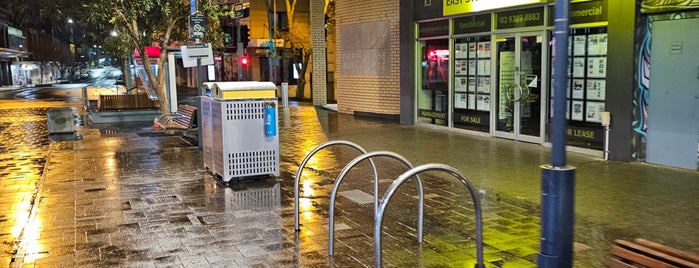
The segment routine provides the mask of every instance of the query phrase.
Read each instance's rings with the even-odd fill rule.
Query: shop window
[[[454,64],[453,121],[453,127],[485,132],[490,132],[491,83],[491,47],[490,36],[476,36],[472,37],[458,38],[454,40]]]
[[[421,66],[420,86],[418,90],[418,122],[427,123],[446,126],[448,122],[448,111],[449,67],[450,54],[449,47],[449,39],[439,39],[437,40],[428,40],[419,42],[422,48],[420,67]]]
[[[567,138],[568,145],[599,150],[603,149],[604,132],[601,124],[602,118],[602,113],[605,109],[606,82],[607,70],[607,27],[597,27],[595,28],[588,28],[572,29],[569,39],[568,56],[568,68],[566,72],[568,89],[566,89],[567,99],[566,117],[568,121]],[[554,93],[553,88],[553,80],[550,84],[549,120],[553,117],[552,106]],[[556,75],[553,70],[554,60],[552,57],[551,68],[552,79]],[[553,45],[549,51],[553,51]]]

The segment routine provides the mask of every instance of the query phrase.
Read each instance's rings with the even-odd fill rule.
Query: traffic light
[[[224,45],[227,47],[231,46],[235,46],[235,32],[231,26],[223,26],[222,28],[224,35]]]
[[[250,30],[248,26],[246,25],[242,25],[240,26],[241,36],[241,41],[244,48],[247,48],[250,38]]]
[[[250,60],[248,56],[247,55],[243,55],[240,59],[241,66],[245,68],[249,66],[250,62]]]

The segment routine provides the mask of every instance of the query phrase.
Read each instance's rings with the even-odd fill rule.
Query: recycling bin
[[[278,118],[276,90],[276,84],[269,82],[218,82],[206,84],[211,88],[211,97],[202,97],[202,140],[204,165],[211,172],[225,182],[232,180],[240,180],[246,177],[261,175],[268,175],[279,176],[279,155]]]
[[[73,112],[71,108],[52,108],[47,111],[47,129],[49,134],[68,133],[74,133],[74,117]]]

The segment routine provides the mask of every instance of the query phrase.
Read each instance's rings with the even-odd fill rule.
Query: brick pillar
[[[325,26],[324,1],[314,0],[310,0],[310,22],[312,57],[311,56],[312,75],[311,82],[313,105],[323,105],[327,104],[327,92],[326,49]]]

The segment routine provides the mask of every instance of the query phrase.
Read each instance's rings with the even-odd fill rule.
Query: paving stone
[[[6,210],[0,218],[1,238],[10,249],[18,239],[12,228],[25,225],[16,213],[36,201],[36,219],[43,227],[36,244],[46,245],[47,253],[25,252],[25,265],[56,267],[118,266],[123,267],[327,267],[330,263],[339,267],[373,267],[373,222],[371,193],[373,189],[368,167],[357,166],[344,182],[343,188],[362,192],[367,202],[354,203],[344,197],[337,200],[335,256],[327,258],[329,192],[343,165],[359,154],[348,148],[321,150],[303,173],[301,233],[293,232],[293,179],[300,162],[313,147],[328,140],[345,139],[356,141],[369,150],[387,150],[399,152],[414,162],[443,162],[460,168],[479,189],[478,195],[482,202],[486,259],[488,267],[531,267],[536,260],[539,236],[540,160],[548,156],[548,149],[540,146],[452,133],[336,114],[302,104],[292,106],[291,111],[294,128],[280,128],[281,174],[280,178],[226,185],[209,175],[202,165],[202,153],[176,135],[151,130],[150,125],[77,126],[81,139],[50,140],[46,131],[44,112],[57,105],[80,107],[80,102],[36,102],[34,108],[0,109],[0,206]],[[599,267],[608,252],[608,246],[614,238],[635,238],[650,234],[679,248],[697,249],[698,209],[696,173],[633,163],[602,162],[585,155],[571,154],[570,159],[578,168],[576,211],[576,241],[586,247],[575,251],[575,267]],[[423,177],[426,202],[425,213],[425,242],[420,246],[416,240],[416,186],[408,182],[397,191],[385,214],[382,239],[383,265],[401,267],[473,267],[475,256],[473,206],[467,191],[447,176],[427,174]],[[405,170],[400,166],[382,162],[377,166],[398,174]],[[397,174],[381,174],[381,194]],[[459,149],[476,147],[495,148],[487,153],[474,153]],[[260,193],[269,193],[271,197],[265,201],[253,199]],[[12,254],[2,250],[0,259],[9,260]],[[342,127],[323,128],[330,123]],[[12,101],[0,100],[1,105]]]

